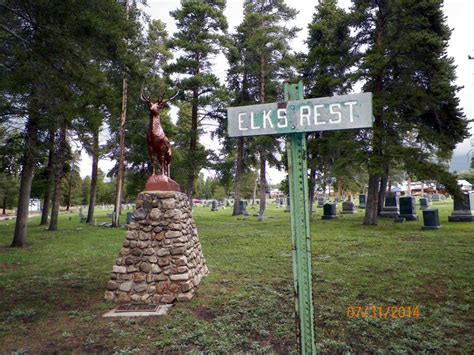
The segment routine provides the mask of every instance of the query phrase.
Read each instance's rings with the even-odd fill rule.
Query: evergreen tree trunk
[[[41,218],[40,225],[47,225],[48,223],[49,208],[51,199],[51,186],[53,182],[54,176],[54,153],[55,137],[55,133],[52,128],[49,133],[49,142],[50,146],[48,160],[47,173],[48,171],[47,178],[47,182],[43,201],[43,205]]]
[[[377,225],[378,203],[378,196],[379,188],[381,177],[378,175],[369,175],[368,194],[367,193],[366,211],[363,223],[365,225]]]
[[[367,198],[366,210],[363,223],[365,225],[377,225],[378,211],[380,192],[380,188],[381,178],[380,173],[369,172],[369,182]],[[379,165],[372,167],[376,169],[380,167],[379,162],[383,161],[382,132],[384,131],[383,122],[383,105],[378,101],[375,112],[375,117],[373,133],[374,137],[372,143],[375,157],[372,159],[376,161],[371,163],[374,165]],[[380,55],[384,56],[383,45],[386,19],[385,14],[381,11],[377,11],[377,20],[375,34],[375,46]],[[374,78],[374,97],[381,97],[383,90],[383,82],[384,68],[380,67]]]
[[[53,231],[57,230],[61,198],[62,182],[63,177],[64,173],[65,155],[66,143],[66,126],[63,121],[63,125],[60,129],[60,133],[58,145],[57,157],[55,167],[55,179],[53,196],[52,201],[51,215],[50,222],[48,230]]]
[[[309,185],[309,208],[310,218],[312,215],[313,211],[313,207],[315,196],[316,176],[316,170],[315,168],[311,168],[310,170]]]
[[[384,173],[382,177],[381,176],[380,187],[378,194],[378,211],[377,215],[380,215],[381,211],[383,210],[387,188],[388,183],[389,179],[389,165],[388,162],[384,163]]]
[[[70,210],[71,201],[72,185],[72,171],[71,173],[68,184],[68,189],[66,201],[66,211],[69,212]]]
[[[125,125],[127,117],[128,95],[128,77],[127,73],[124,73],[123,82],[123,87],[122,106],[120,123],[119,130],[119,155],[117,175],[116,184],[116,192],[115,205],[112,222],[112,227],[118,227],[120,223],[119,219],[121,212],[121,208],[123,189],[122,191],[124,177],[125,163]]]
[[[243,171],[243,167],[244,157],[243,159],[244,151],[244,137],[239,137],[237,147],[237,160],[235,177],[234,184],[234,202],[233,211],[232,215],[235,216],[240,214],[241,184],[241,178]]]
[[[262,222],[265,218],[266,202],[266,185],[267,187],[266,178],[266,156],[263,154],[261,154],[260,161],[261,165],[260,166],[260,192],[259,215],[258,220]]]
[[[118,133],[119,137],[119,153],[116,186],[115,206],[112,221],[112,227],[119,227],[120,223],[119,218],[120,218],[123,189],[123,185],[125,165],[125,124],[127,120],[128,94],[128,75],[126,67],[123,74],[122,93],[122,101],[121,116],[119,124],[119,129]],[[127,21],[129,17],[129,0],[125,0],[125,7]]]
[[[93,138],[92,161],[92,169],[90,190],[90,194],[88,210],[87,218],[86,223],[91,223],[93,222],[95,203],[96,203],[97,187],[98,172],[99,150],[99,132],[98,130],[93,133]]]
[[[384,174],[381,178],[380,183],[380,188],[378,194],[378,213],[377,213],[379,216],[383,209],[385,201],[385,197],[387,188],[388,181],[388,177]]]
[[[253,189],[252,200],[252,206],[254,206],[256,202],[256,198],[259,181],[258,174],[258,169],[256,169],[255,172],[255,176]]]
[[[190,142],[189,149],[190,156],[194,156],[197,149],[198,129],[198,89],[193,89],[192,113],[191,122]],[[192,206],[193,191],[195,178],[195,173],[194,168],[190,167],[188,174],[188,178],[187,191],[188,198],[191,205]]]
[[[26,243],[27,229],[27,225],[29,210],[29,202],[36,158],[35,154],[36,152],[38,136],[37,135],[37,123],[35,118],[30,116],[26,126],[26,137],[25,141],[27,148],[25,151],[25,158],[21,173],[19,194],[18,201],[14,235],[11,247],[23,247]]]

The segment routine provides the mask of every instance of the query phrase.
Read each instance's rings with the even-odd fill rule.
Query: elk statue
[[[154,187],[157,189],[161,187],[162,189],[169,190],[170,188],[163,185],[166,182],[170,182],[174,184],[179,187],[174,181],[170,179],[170,164],[172,156],[171,145],[161,125],[160,116],[161,118],[161,110],[168,107],[168,103],[178,96],[179,91],[172,97],[166,100],[165,100],[163,95],[155,102],[151,101],[150,96],[146,96],[142,88],[141,95],[141,99],[147,104],[149,111],[149,125],[146,137],[148,152],[152,166],[152,175],[148,180],[146,187],[146,191]],[[161,177],[159,177],[155,174],[157,161],[159,163],[161,172]],[[157,185],[158,181],[162,184]],[[177,190],[175,186],[173,190]]]

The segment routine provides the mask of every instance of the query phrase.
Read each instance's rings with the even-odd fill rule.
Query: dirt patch
[[[214,319],[215,317],[215,315],[206,307],[199,307],[193,311],[194,315],[199,319],[210,321]]]
[[[432,296],[436,299],[438,300],[441,299],[445,299],[447,295],[447,291],[446,287],[441,286],[436,284],[429,284],[424,286],[426,293]]]
[[[17,265],[9,263],[4,262],[0,264],[0,269],[1,271],[12,270],[17,268]]]

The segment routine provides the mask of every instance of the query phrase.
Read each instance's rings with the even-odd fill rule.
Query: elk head
[[[149,109],[152,114],[159,114],[162,109],[167,108],[169,107],[168,103],[177,97],[179,93],[179,89],[171,98],[165,100],[164,98],[164,94],[155,102],[151,102],[150,96],[146,96],[142,87],[141,94],[141,98],[147,105]]]

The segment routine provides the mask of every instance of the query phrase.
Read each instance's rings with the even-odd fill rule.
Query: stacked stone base
[[[112,271],[111,279],[108,283],[104,299],[120,303],[153,304],[158,305],[190,300],[202,278],[208,274],[191,209],[186,195],[180,192],[164,191],[147,191],[139,194],[137,200],[133,223],[129,224],[124,243]]]

